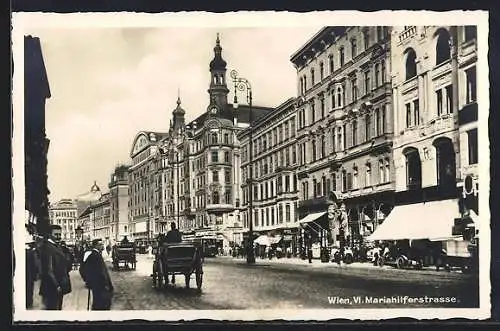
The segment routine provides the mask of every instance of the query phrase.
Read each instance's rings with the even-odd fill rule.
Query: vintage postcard
[[[15,321],[73,321],[142,319],[162,321],[195,320],[332,320],[341,318],[369,320],[409,317],[419,319],[484,318],[490,317],[490,266],[489,153],[488,13],[478,11],[422,12],[398,11],[364,12],[344,11],[297,13],[283,12],[185,13],[142,14],[136,13],[13,14],[13,160],[14,202],[13,227],[15,266],[13,300]]]

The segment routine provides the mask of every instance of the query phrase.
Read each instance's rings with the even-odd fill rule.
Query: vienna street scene
[[[59,27],[32,28],[23,33],[24,83],[24,137],[24,230],[20,219],[13,220],[24,239],[24,257],[15,252],[17,282],[14,291],[22,293],[21,309],[28,311],[69,311],[202,310],[409,309],[480,308],[480,240],[484,224],[480,190],[488,190],[489,178],[483,178],[480,163],[490,163],[480,147],[484,140],[479,91],[486,88],[478,77],[481,59],[478,25],[329,25],[318,21],[318,25],[257,26]]]

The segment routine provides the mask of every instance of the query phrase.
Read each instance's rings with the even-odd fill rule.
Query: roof
[[[249,105],[239,105],[237,109],[233,109],[232,105],[228,104],[222,112],[221,117],[230,120],[232,124],[232,118],[237,117],[238,123],[244,123],[249,124],[250,114],[250,109]],[[275,110],[273,107],[256,106],[252,106],[252,113],[253,123],[261,118]],[[188,125],[192,126],[195,121],[197,128],[202,127],[209,117],[207,112],[205,112],[199,116],[188,124]]]
[[[291,55],[290,61],[296,65],[302,65],[305,61],[303,58],[304,56],[309,57],[313,55],[318,51],[324,49],[325,45],[330,43],[334,41],[336,37],[345,33],[348,27],[345,26],[328,26],[324,27],[309,39],[301,48]]]

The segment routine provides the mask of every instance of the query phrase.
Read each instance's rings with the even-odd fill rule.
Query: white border
[[[13,231],[16,265],[19,269],[14,278],[14,321],[58,320],[75,321],[108,320],[119,321],[137,319],[170,321],[204,319],[227,320],[266,320],[281,319],[293,321],[306,320],[320,321],[344,318],[351,319],[376,320],[400,317],[409,317],[419,319],[444,319],[458,317],[473,319],[484,319],[490,317],[490,251],[491,247],[489,227],[489,162],[480,162],[479,167],[481,185],[480,202],[481,241],[480,259],[481,263],[480,276],[480,308],[476,309],[423,308],[419,309],[351,309],[277,310],[194,310],[157,311],[112,311],[108,312],[68,311],[59,312],[49,311],[28,311],[24,309],[24,268],[25,264],[24,245],[24,206],[23,101],[23,35],[34,29],[42,28],[153,27],[277,27],[343,25],[349,26],[356,22],[363,22],[363,25],[478,25],[478,59],[477,63],[479,110],[479,141],[481,160],[489,160],[488,114],[489,110],[488,49],[488,13],[483,11],[458,11],[442,12],[420,11],[381,11],[373,13],[354,11],[330,11],[305,13],[267,12],[207,13],[202,12],[149,14],[125,13],[79,13],[65,14],[43,13],[13,13],[13,52],[15,67],[13,85],[13,169],[14,205],[13,214]]]

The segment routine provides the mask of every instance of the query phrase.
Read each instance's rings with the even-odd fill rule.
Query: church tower
[[[171,129],[173,133],[177,134],[184,130],[185,122],[185,111],[181,106],[181,104],[180,95],[178,95],[177,103],[177,107],[173,110],[173,121],[171,121]]]
[[[220,44],[219,34],[217,33],[216,45],[214,48],[214,58],[210,63],[210,67],[211,79],[210,86],[208,90],[210,97],[210,105],[216,105],[219,109],[223,109],[227,104],[227,98],[229,91],[226,84],[226,61],[222,57],[222,48]]]

